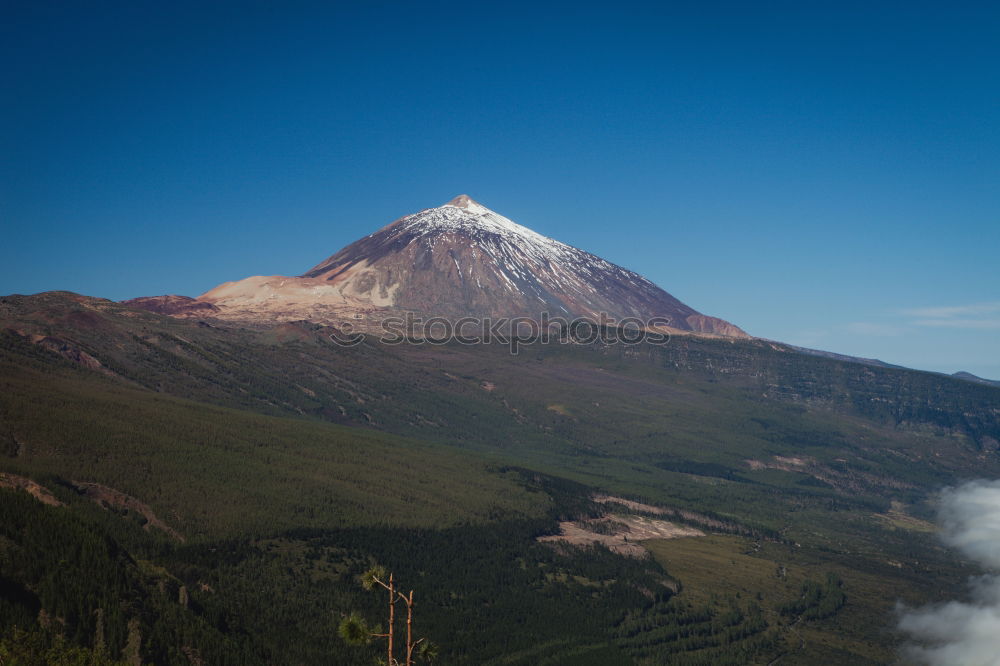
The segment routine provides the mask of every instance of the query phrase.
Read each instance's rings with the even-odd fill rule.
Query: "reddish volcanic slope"
[[[426,316],[538,317],[545,312],[551,317],[598,317],[602,314],[619,321],[625,318],[666,319],[671,328],[697,333],[743,337],[747,334],[728,322],[699,313],[643,277],[592,254],[538,234],[462,195],[443,205],[406,216],[344,248],[299,277],[255,277],[218,286],[197,300],[218,306],[222,314],[245,318],[268,313],[277,318],[328,319],[350,312],[411,311]]]
[[[201,317],[212,316],[220,310],[210,303],[194,299],[190,297],[170,294],[161,296],[142,297],[121,301],[125,305],[157,313],[174,316],[184,316]]]

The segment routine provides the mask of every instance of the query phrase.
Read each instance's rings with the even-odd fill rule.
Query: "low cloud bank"
[[[1000,575],[990,574],[970,578],[971,595],[969,601],[955,601],[912,609],[902,608],[898,626],[910,639],[902,648],[902,657],[913,662],[930,666],[1000,666]],[[943,492],[939,517],[944,541],[989,569],[1000,570],[1000,481],[975,481]]]

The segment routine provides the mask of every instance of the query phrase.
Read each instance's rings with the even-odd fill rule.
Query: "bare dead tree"
[[[377,638],[387,639],[387,666],[415,666],[414,653],[427,663],[433,662],[438,653],[437,647],[423,638],[413,639],[414,590],[404,593],[397,588],[393,573],[386,571],[384,567],[375,566],[364,573],[361,577],[362,586],[368,590],[380,588],[388,592],[388,629],[384,633],[380,627],[371,628],[357,612],[343,618],[339,627],[340,636],[350,644],[366,644]],[[396,623],[396,606],[397,602],[404,602],[406,610],[405,662],[400,662],[396,657],[395,627]]]

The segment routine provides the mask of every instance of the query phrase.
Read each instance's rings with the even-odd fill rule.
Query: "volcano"
[[[196,300],[217,306],[221,318],[306,319],[328,321],[347,316],[359,318],[378,312],[410,312],[453,319],[460,317],[548,317],[659,320],[677,331],[747,338],[743,331],[729,322],[702,314],[677,299],[641,275],[611,263],[595,255],[537,233],[493,211],[463,194],[442,205],[406,216],[345,247],[298,277],[258,276],[218,286]]]

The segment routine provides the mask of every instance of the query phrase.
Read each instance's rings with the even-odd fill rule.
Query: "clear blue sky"
[[[0,294],[62,289],[115,299],[166,293],[196,295],[224,281],[256,274],[299,274],[344,245],[394,219],[465,193],[523,224],[642,273],[700,311],[729,319],[755,335],[927,369],[1000,377],[1000,7],[997,3],[698,2],[620,3],[258,2],[4,2],[0,11],[0,222]]]

